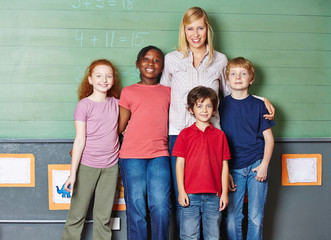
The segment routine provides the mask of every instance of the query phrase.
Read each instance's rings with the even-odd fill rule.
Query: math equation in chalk
[[[135,0],[73,0],[72,8],[77,9],[90,9],[109,9],[111,8],[120,7],[127,10],[133,9]]]
[[[82,49],[83,48],[131,48],[143,46],[145,42],[144,38],[150,34],[149,32],[140,32],[118,31],[83,31],[77,30],[76,33],[75,39]]]

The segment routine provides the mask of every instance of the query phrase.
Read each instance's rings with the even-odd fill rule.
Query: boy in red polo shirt
[[[224,132],[214,127],[210,121],[213,114],[217,107],[218,102],[218,98],[216,93],[213,89],[200,86],[190,90],[187,98],[188,106],[188,110],[193,114],[196,119],[195,123],[189,127],[182,130],[177,139],[173,151],[173,155],[177,156],[176,169],[177,182],[179,194],[178,201],[183,207],[180,218],[180,239],[200,239],[200,222],[202,218],[203,233],[204,239],[219,239],[220,235],[220,224],[222,213],[228,203],[228,161],[230,158],[230,154],[227,141]]]

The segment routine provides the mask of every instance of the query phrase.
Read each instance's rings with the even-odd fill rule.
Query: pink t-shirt
[[[133,84],[133,85],[123,88],[120,99],[119,105],[127,109],[131,112],[131,116],[124,137],[120,152],[120,158],[153,158],[163,156],[169,156],[167,140],[168,124],[168,112],[170,101],[170,88],[159,84],[155,85],[149,85]]]
[[[112,97],[108,97],[105,102],[95,102],[87,98],[82,99],[77,105],[74,114],[74,121],[82,121],[86,123],[86,142],[84,150],[82,154],[81,161],[80,163],[87,166],[97,168],[108,168],[116,164],[118,160],[119,143],[117,130],[118,128],[118,115],[119,111],[118,100]]]

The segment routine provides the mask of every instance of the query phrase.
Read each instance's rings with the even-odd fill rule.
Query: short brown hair
[[[249,72],[249,74],[251,77],[250,81],[251,81],[255,79],[255,68],[253,63],[247,59],[246,59],[242,57],[238,57],[231,59],[228,63],[226,69],[226,78],[228,79],[231,67],[232,68],[237,67],[241,67],[245,69]]]
[[[208,98],[210,98],[213,106],[213,110],[214,112],[217,108],[218,104],[218,97],[216,93],[213,89],[206,87],[202,86],[198,86],[198,87],[193,88],[189,93],[187,97],[187,106],[188,110],[193,110],[193,108],[197,101],[201,99],[203,101]]]
[[[93,87],[89,82],[87,77],[91,77],[95,67],[101,65],[109,66],[113,71],[113,76],[114,82],[113,86],[109,89],[107,93],[107,97],[112,97],[119,98],[120,93],[121,89],[121,85],[117,77],[117,71],[113,64],[108,60],[106,59],[99,59],[94,61],[86,68],[84,76],[82,81],[78,90],[78,96],[79,100],[89,96],[93,93]]]

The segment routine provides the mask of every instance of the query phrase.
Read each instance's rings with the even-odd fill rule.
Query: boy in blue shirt
[[[254,97],[248,93],[249,86],[254,82],[255,72],[254,66],[249,60],[239,57],[229,61],[226,70],[226,76],[232,91],[231,95],[227,96],[221,101],[219,109],[222,128],[227,137],[232,158],[229,164],[230,173],[229,176],[229,201],[226,225],[229,240],[243,240],[242,228],[244,195],[248,192],[248,223],[247,240],[262,240],[264,208],[266,200],[268,184],[267,179],[269,165],[273,150],[274,145],[274,141],[271,127],[275,124],[273,121],[265,119],[263,115],[268,113],[263,101]]]

